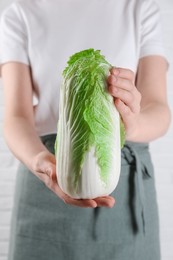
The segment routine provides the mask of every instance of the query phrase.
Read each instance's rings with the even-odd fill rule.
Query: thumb
[[[56,160],[54,156],[46,151],[43,152],[39,153],[36,157],[34,161],[34,167],[35,171],[39,173],[39,172],[47,175],[54,181],[56,181]]]
[[[44,172],[51,178],[53,182],[57,182],[56,169],[56,165],[51,163],[48,163],[45,168],[45,171]]]

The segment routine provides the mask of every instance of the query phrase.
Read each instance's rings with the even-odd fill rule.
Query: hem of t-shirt
[[[140,58],[146,57],[149,56],[160,56],[164,58],[165,58],[166,61],[169,68],[169,60],[166,54],[165,48],[162,46],[150,45],[152,46],[147,47],[143,47],[141,50],[139,57]]]
[[[45,132],[37,132],[38,136],[40,137],[44,137],[53,135],[57,135],[57,131],[49,131]]]
[[[20,57],[15,55],[12,55],[8,56],[8,58],[5,58],[1,57],[0,62],[0,78],[1,76],[1,71],[2,65],[7,64],[5,63],[15,62],[24,64],[29,66],[30,65],[28,60],[25,56],[21,56],[20,54]]]

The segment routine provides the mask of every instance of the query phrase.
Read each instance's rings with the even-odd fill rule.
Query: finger
[[[40,169],[40,170],[36,172],[36,176],[50,189],[53,190],[54,183],[55,184],[57,185],[56,167],[55,165],[49,163],[47,166],[48,167],[43,167],[43,169]]]
[[[43,173],[47,175],[52,179],[55,181],[56,179],[56,161],[55,156],[51,154],[46,152],[47,153],[43,152],[40,157],[42,158],[37,159],[34,166],[35,166],[34,168],[35,172]]]
[[[109,90],[110,90],[111,95],[117,99],[121,99],[123,103],[124,102],[132,111],[135,111],[135,108],[136,104],[137,103],[133,102],[134,98],[133,94],[130,92],[117,88],[113,86],[110,86]]]
[[[97,207],[97,204],[94,200],[90,199],[74,199],[65,194],[64,194],[62,198],[65,203],[71,205],[79,207],[87,208],[89,207],[93,208]]]
[[[132,81],[122,78],[113,76],[114,75],[112,75],[108,77],[108,81],[109,87],[112,86],[123,89],[130,92],[134,92],[136,91],[136,87],[133,85]]]
[[[123,102],[118,98],[114,101],[116,107],[123,119],[125,119],[130,116],[132,112],[131,111],[129,107]]]
[[[58,196],[59,197],[64,201],[64,203],[75,206],[88,208],[89,207],[93,208],[97,207],[97,203],[94,200],[90,199],[75,199],[69,196],[63,192],[59,186],[55,183],[53,183],[52,189]]]
[[[111,95],[117,99],[120,99],[123,103],[130,108],[131,112],[135,113],[139,113],[140,111],[140,103],[141,101],[140,94],[138,95],[139,94],[135,92],[135,93],[130,92],[122,89],[111,86],[110,85],[110,89]]]
[[[97,207],[97,203],[93,200],[85,200],[71,199],[71,198],[67,200],[66,199],[65,203],[75,206],[85,208],[93,208]]]
[[[117,68],[113,67],[110,72],[112,74],[117,77],[117,76],[122,78],[127,79],[133,82],[134,84],[135,78],[135,74],[132,70],[123,68]]]
[[[37,169],[37,176],[42,180],[45,182],[45,179],[46,181],[48,176],[48,180],[51,179],[49,180],[57,183],[56,168],[56,166],[50,163],[47,164],[45,164],[44,167],[40,167],[38,171]]]
[[[49,166],[48,172],[48,176],[50,177],[52,181],[57,183],[56,167],[53,163],[52,165]]]
[[[111,85],[116,85],[117,77],[116,76],[111,74],[112,75],[108,76],[107,81],[108,84]]]
[[[105,196],[107,197],[101,197],[94,199],[96,201],[97,205],[97,206],[102,207],[107,207],[112,208],[115,204],[115,199],[114,198],[110,196]]]

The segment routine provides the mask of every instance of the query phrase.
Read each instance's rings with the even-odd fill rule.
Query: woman
[[[154,1],[150,0],[94,1],[66,0],[54,1],[42,0],[33,1],[27,0],[20,0],[11,5],[2,15],[0,44],[1,58],[1,68],[5,97],[5,108],[4,135],[11,150],[21,163],[18,171],[12,225],[9,259],[17,260],[26,259],[66,259],[70,260],[95,259],[107,259],[112,260],[131,259],[160,260],[158,220],[153,171],[147,143],[165,134],[169,126],[170,116],[166,95],[166,78],[167,64],[161,38],[162,34],[160,26],[159,10]],[[112,69],[108,81],[108,88],[110,93],[114,98],[116,107],[120,113],[126,129],[126,144],[122,151],[122,169],[119,183],[116,189],[110,196],[97,198],[92,200],[75,200],[64,194],[58,185],[55,172],[54,142],[57,130],[59,99],[59,87],[61,80],[61,75],[69,56],[76,52],[89,48],[99,49],[109,62],[117,67]]]

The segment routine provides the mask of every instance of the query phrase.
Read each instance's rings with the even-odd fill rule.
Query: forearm
[[[13,117],[5,121],[4,126],[4,136],[7,143],[7,144],[12,152],[15,156],[17,158],[21,161],[31,169],[32,169],[32,163],[33,159],[39,152],[44,151],[46,150],[45,146],[42,143],[34,128],[34,127],[28,120],[23,117]]]
[[[137,142],[149,142],[154,140],[164,135],[167,131],[169,127],[171,119],[171,114],[168,106],[163,104],[163,105],[159,103],[151,103],[146,107],[142,109],[137,120],[135,129],[134,130],[131,134],[132,135],[127,136],[127,140]]]

